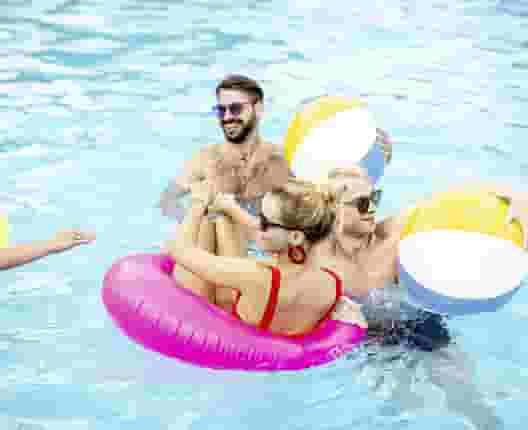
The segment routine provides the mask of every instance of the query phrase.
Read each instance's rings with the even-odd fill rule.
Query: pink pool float
[[[148,349],[198,366],[217,369],[257,371],[296,370],[325,364],[354,349],[366,335],[366,331],[358,325],[334,320],[326,320],[310,333],[302,336],[288,336],[272,334],[241,321],[186,289],[182,288],[171,275],[175,264],[169,256],[161,254],[139,254],[124,257],[115,262],[105,276],[102,292],[103,303],[115,323],[127,336]]]

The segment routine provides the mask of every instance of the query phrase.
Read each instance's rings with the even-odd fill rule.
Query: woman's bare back
[[[336,282],[332,276],[321,269],[307,269],[295,274],[295,271],[281,270],[281,280],[277,307],[270,327],[270,331],[290,334],[297,334],[307,332],[314,328],[317,323],[328,311],[336,301]],[[253,296],[241,297],[237,310],[241,317],[249,322],[258,323],[262,317],[270,295],[271,283],[268,288],[262,289]]]

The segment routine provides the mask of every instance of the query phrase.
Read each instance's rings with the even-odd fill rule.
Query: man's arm
[[[402,210],[398,215],[388,217],[376,225],[376,233],[381,237],[386,237],[392,234],[397,233],[402,229],[409,215],[418,207],[425,205],[437,196],[446,192],[485,192],[493,194],[508,201],[510,205],[510,217],[520,222],[525,236],[525,247],[528,247],[528,193],[516,191],[509,185],[480,182],[472,180],[449,186],[445,190],[438,192],[434,192],[431,196],[421,199],[415,204]]]
[[[164,216],[174,216],[178,217],[181,215],[182,207],[179,201],[184,194],[190,192],[192,184],[204,180],[206,177],[205,168],[208,162],[209,147],[201,150],[186,163],[182,173],[178,176],[172,179],[166,189],[162,192],[158,206],[161,210]]]

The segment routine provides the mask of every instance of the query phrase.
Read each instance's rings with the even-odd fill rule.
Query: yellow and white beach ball
[[[407,289],[412,302],[434,312],[451,315],[462,315],[496,310],[508,302],[519,288],[523,277],[528,273],[528,259],[526,251],[522,247],[522,229],[517,222],[507,224],[508,203],[491,193],[483,192],[463,192],[459,191],[440,194],[411,212],[403,231],[399,249],[400,280]]]
[[[9,227],[8,223],[7,218],[0,215],[0,248],[4,248],[8,246],[8,237]]]
[[[365,168],[374,184],[383,174],[385,162],[382,144],[377,143],[377,133],[375,121],[363,102],[359,100],[332,96],[322,96],[305,105],[301,111],[297,112],[289,126],[284,143],[285,157],[288,161],[293,174],[301,179],[317,182],[325,181],[330,170],[337,168],[346,168],[358,164]]]

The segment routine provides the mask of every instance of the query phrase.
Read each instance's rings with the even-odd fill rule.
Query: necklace
[[[257,151],[260,146],[261,142],[260,137],[257,137],[254,142],[250,145],[244,153],[241,152],[240,157],[240,161],[242,161],[245,163],[250,162],[253,157]]]
[[[248,148],[247,152],[243,153],[240,154],[240,160],[246,163],[250,161],[253,157],[255,153],[258,148],[260,142],[258,139],[255,143]]]

